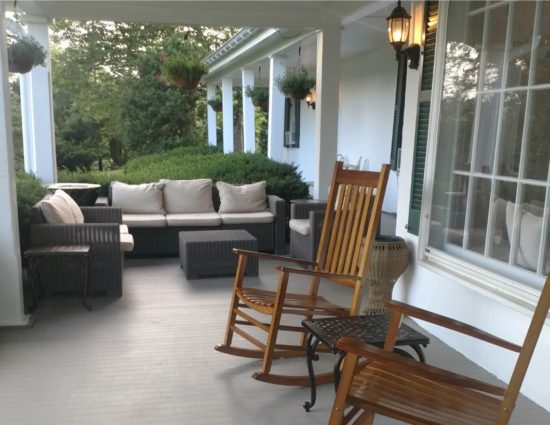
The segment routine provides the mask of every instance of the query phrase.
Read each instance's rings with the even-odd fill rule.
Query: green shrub
[[[185,179],[210,178],[216,181],[223,181],[234,184],[245,184],[265,179],[268,193],[277,195],[288,201],[295,198],[308,198],[308,186],[301,178],[296,166],[277,162],[270,159],[260,154],[236,153],[226,154],[219,152],[217,148],[204,147],[187,147],[179,148],[163,153],[148,155],[130,160],[122,170],[103,172],[72,173],[65,171],[58,172],[58,180],[68,182],[93,182],[102,185],[101,194],[105,195],[110,181],[116,180],[134,184],[153,182],[163,178],[168,179]]]
[[[22,252],[30,246],[30,228],[32,213],[32,206],[36,204],[45,194],[46,190],[42,183],[37,178],[32,175],[24,173],[17,173],[16,178],[17,204],[18,212],[19,226],[20,244]]]
[[[177,56],[167,57],[162,61],[161,70],[161,74],[163,78],[181,89],[187,89],[187,90],[196,88],[199,81],[208,71],[207,65],[203,64],[198,57],[189,57],[182,55]]]

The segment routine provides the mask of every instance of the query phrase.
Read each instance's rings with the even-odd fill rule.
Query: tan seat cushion
[[[274,220],[274,216],[271,212],[263,211],[264,212],[241,213],[224,213],[220,214],[223,224],[263,223],[272,223]]]
[[[82,211],[78,205],[71,196],[64,191],[60,189],[55,191],[54,196],[60,196],[67,204],[71,210],[76,223],[84,223],[84,217]]]
[[[179,180],[171,180],[161,179],[160,181],[164,186],[163,190],[164,202],[164,208],[167,214],[207,213],[215,211],[212,200],[212,186],[213,184],[211,179]]]
[[[216,185],[219,191],[220,203],[219,213],[236,213],[259,212],[266,211],[267,207],[266,200],[266,181],[256,182],[256,183],[238,186],[229,184],[224,182],[217,182]]]
[[[162,214],[123,214],[122,219],[123,223],[127,225],[129,228],[136,227],[141,227],[158,228],[167,226],[166,217]]]
[[[75,224],[76,222],[74,215],[68,203],[59,195],[54,194],[48,198],[40,201],[40,206],[43,215],[47,223],[52,224]]]
[[[129,233],[128,226],[124,224],[120,224],[119,226],[119,230],[121,234],[125,234]]]
[[[289,226],[291,230],[295,231],[302,235],[306,236],[310,235],[310,220],[308,219],[291,219],[289,222]]]
[[[215,212],[210,213],[200,213],[178,214],[167,214],[166,218],[167,220],[168,226],[176,227],[179,226],[218,226],[222,224],[221,216]]]
[[[121,208],[123,213],[138,214],[164,214],[163,203],[163,196],[162,191],[163,185],[160,183],[152,183],[135,185],[131,185],[119,182],[113,182],[111,186],[112,194],[112,206]]]
[[[133,236],[130,234],[125,233],[121,233],[120,238],[120,245],[121,251],[125,252],[129,252],[133,250],[134,248],[134,243]]]

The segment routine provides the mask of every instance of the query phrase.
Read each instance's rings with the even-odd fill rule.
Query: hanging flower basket
[[[267,87],[255,87],[247,86],[245,91],[245,95],[251,98],[252,102],[254,106],[259,108],[264,111],[267,111],[269,106],[269,91]]]
[[[166,81],[175,86],[181,90],[192,90],[196,89],[202,76],[206,74],[208,70],[207,66],[198,59],[181,56],[167,57],[161,56],[161,77]]]
[[[32,36],[23,36],[21,37],[13,37],[14,41],[8,45],[7,54],[8,52],[8,68],[10,72],[23,74],[29,72],[34,66],[45,66],[46,51]]]
[[[216,97],[207,101],[208,105],[210,105],[215,112],[222,112],[222,100],[219,96]]]
[[[316,82],[314,78],[310,76],[305,68],[301,67],[302,68],[292,68],[286,71],[286,73],[280,78],[276,79],[276,83],[280,91],[287,96],[299,100],[303,100],[314,86]]]

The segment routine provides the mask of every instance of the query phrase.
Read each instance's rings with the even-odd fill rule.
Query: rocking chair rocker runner
[[[357,424],[372,425],[375,413],[412,424],[441,425],[506,425],[509,421],[522,383],[542,328],[550,308],[550,274],[547,279],[522,346],[514,344],[457,321],[392,300],[388,306],[393,315],[383,350],[345,337],[337,341],[337,348],[348,353],[344,361],[344,367],[330,417],[329,425]],[[504,387],[497,386],[404,358],[391,352],[403,314],[415,317],[519,353],[516,364],[508,385]],[[358,371],[356,365],[360,357],[368,358],[366,366]]]
[[[224,343],[215,347],[218,351],[239,356],[263,359],[261,370],[253,375],[254,379],[275,384],[304,386],[309,385],[308,376],[292,376],[271,374],[272,359],[305,356],[305,332],[303,326],[293,326],[281,323],[282,315],[297,315],[305,318],[354,315],[359,313],[369,256],[376,233],[389,172],[389,165],[384,164],[380,172],[344,170],[341,162],[336,162],[333,174],[317,256],[314,262],[286,257],[235,249],[238,259],[233,292]],[[310,267],[310,269],[275,266],[280,272],[276,291],[244,287],[243,280],[247,259],[252,256],[282,261]],[[350,306],[344,307],[337,305],[318,295],[320,279],[351,288],[353,293]],[[305,275],[311,278],[308,292],[292,293],[287,290],[291,275]],[[277,343],[278,331],[297,332],[300,336],[299,344],[291,345]],[[262,329],[267,335],[264,343],[244,330],[245,325]],[[233,337],[235,333],[252,344],[254,349],[233,346]],[[331,382],[332,373],[317,377],[317,383]],[[259,314],[270,317],[267,323],[256,317]],[[250,311],[256,312],[254,318]]]

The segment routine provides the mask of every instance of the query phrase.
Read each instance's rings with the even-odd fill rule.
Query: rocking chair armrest
[[[337,341],[336,346],[339,350],[347,352],[382,364],[382,368],[394,371],[398,373],[409,374],[435,381],[486,392],[491,394],[503,396],[505,392],[505,388],[497,386],[443,369],[410,359],[391,351],[387,351],[373,345],[367,344],[351,337],[342,337]]]
[[[484,341],[518,353],[521,351],[522,347],[483,331],[475,327],[454,319],[432,312],[397,301],[391,300],[387,305],[389,312],[395,312],[412,317],[438,325],[455,331]]]
[[[361,277],[356,275],[340,274],[329,272],[315,270],[303,269],[299,269],[287,267],[280,265],[275,266],[275,268],[280,271],[297,274],[312,276],[336,280],[348,280],[352,281],[361,279]]]
[[[233,248],[234,254],[239,255],[251,256],[259,258],[275,260],[289,262],[299,264],[305,266],[310,266],[312,267],[316,265],[316,263],[312,261],[305,260],[279,255],[247,250],[237,248]]]

